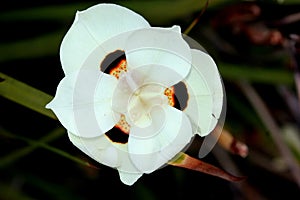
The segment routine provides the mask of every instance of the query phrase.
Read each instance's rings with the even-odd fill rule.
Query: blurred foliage
[[[273,138],[271,132],[240,87],[240,81],[247,81],[260,96],[281,131],[288,125],[294,126],[279,145],[286,145],[300,164],[298,142],[290,142],[299,140],[300,115],[297,77],[298,69],[295,70],[296,53],[291,50],[291,45],[298,42],[291,39],[290,35],[299,35],[300,19],[287,23],[282,23],[282,19],[295,13],[300,13],[300,2],[296,0],[264,0],[249,2],[234,0],[211,0],[207,9],[189,35],[203,45],[214,58],[223,77],[227,96],[227,116],[225,126],[238,139],[249,145],[250,155],[245,159],[227,153],[217,148],[203,160],[235,173],[249,176],[245,183],[230,183],[211,176],[171,167],[167,167],[145,176],[130,188],[120,182],[116,171],[96,163],[72,146],[62,128],[52,112],[43,108],[55,93],[56,87],[63,76],[58,53],[61,40],[73,21],[76,10],[81,10],[100,2],[70,1],[48,1],[38,2],[34,1],[18,2],[10,1],[3,3],[0,14],[1,31],[0,46],[0,107],[1,113],[0,136],[0,199],[91,199],[95,197],[102,198],[108,195],[112,198],[141,199],[188,199],[197,196],[206,199],[289,199],[300,194],[295,178]],[[177,23],[184,30],[198,15],[206,1],[195,0],[130,0],[128,1],[110,1],[127,7],[141,14],[154,26],[170,26]],[[188,152],[193,155],[197,155],[201,139],[197,137]],[[225,161],[220,158],[220,154],[227,158]],[[260,13],[256,15],[254,9],[259,9]],[[85,165],[96,166],[98,170]]]

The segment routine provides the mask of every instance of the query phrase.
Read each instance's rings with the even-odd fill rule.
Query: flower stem
[[[97,167],[92,165],[86,161],[71,155],[68,153],[62,150],[49,145],[44,142],[49,142],[53,139],[57,138],[62,132],[62,128],[60,128],[56,129],[47,136],[37,141],[21,136],[16,135],[9,132],[1,128],[0,134],[4,136],[9,138],[21,140],[29,144],[31,146],[26,147],[18,152],[14,152],[5,157],[0,159],[0,168],[6,166],[11,163],[16,159],[34,150],[34,149],[39,147],[45,149],[75,162],[79,164],[98,169]]]
[[[16,161],[20,158],[29,154],[39,147],[37,146],[39,145],[30,145],[23,148],[19,149],[18,149],[0,158],[0,168],[3,168],[9,165],[10,165]],[[55,129],[37,141],[39,143],[47,143],[53,141],[61,136],[65,133],[65,129],[61,127]],[[10,133],[2,128],[0,128],[0,135],[4,135],[3,136],[15,139],[17,139],[15,135],[11,133]]]
[[[209,3],[209,0],[207,0],[204,6],[204,7],[199,14],[192,22],[188,27],[183,33],[187,35],[188,33],[189,35],[189,33],[199,21],[201,16],[203,15],[207,8]]]

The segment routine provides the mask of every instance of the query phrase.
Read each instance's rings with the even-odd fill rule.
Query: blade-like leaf
[[[62,39],[64,33],[59,31],[58,32],[48,33],[50,34],[43,35],[29,39],[4,44],[0,44],[0,62],[9,61],[17,59],[26,59],[35,58],[52,55],[58,55],[60,43]]]
[[[52,100],[52,96],[45,93],[28,85],[24,83],[14,79],[2,73],[0,73],[0,96],[4,97],[8,99],[24,106],[42,114],[49,117],[53,119],[56,119],[56,117],[52,111],[45,108],[45,105]]]
[[[294,84],[293,75],[294,74],[290,71],[282,69],[269,69],[261,67],[249,66],[243,66],[234,64],[226,63],[219,63],[218,66],[223,79],[232,81],[241,80],[247,80],[251,82],[265,83],[270,84],[277,84],[275,85],[284,84],[290,85]]]
[[[133,10],[138,13],[142,15],[152,24],[158,25],[169,24],[173,21],[177,19],[181,19],[191,15],[195,12],[200,11],[203,6],[203,2],[196,0],[187,0],[183,1],[173,0],[165,1],[167,0],[151,1],[118,1],[114,3],[119,4]],[[0,21],[21,21],[44,20],[69,21],[71,22],[74,18],[76,10],[83,10],[96,3],[88,2],[87,3],[73,4],[61,6],[55,6],[39,7],[30,9],[26,9],[6,12],[0,13]]]

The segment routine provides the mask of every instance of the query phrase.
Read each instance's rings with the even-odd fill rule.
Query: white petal
[[[136,127],[138,126],[131,127],[131,131],[129,137],[128,146],[128,150],[130,154],[131,159],[135,166],[141,171],[145,173],[150,173],[167,163],[170,160],[186,146],[190,142],[193,135],[191,125],[189,120],[187,116],[182,112],[172,107],[167,105],[160,106],[162,107],[157,106],[153,107],[153,110],[151,111],[152,123],[149,127],[144,128]]]
[[[87,155],[92,158],[93,158],[93,156],[88,150],[82,141],[83,140],[86,138],[82,138],[75,135],[69,131],[68,130],[68,135],[69,139],[73,144],[75,146]]]
[[[210,56],[203,52],[198,50],[193,49],[192,52],[193,60],[193,64],[191,72],[185,81],[187,85],[189,94],[188,106],[184,111],[191,119],[193,123],[199,128],[198,133],[200,136],[204,136],[208,134],[213,130],[217,123],[220,116],[223,104],[223,88],[218,70],[216,65]]]
[[[188,75],[191,65],[191,55],[190,48],[187,43],[183,39],[180,31],[180,27],[176,26],[170,28],[147,28],[136,30],[132,34],[128,39],[125,47],[125,51],[129,70],[135,69],[145,65],[153,66],[157,65],[158,66],[167,68],[168,71],[175,71],[179,75],[180,79],[172,77],[170,80],[174,79],[172,85],[178,82]],[[163,73],[164,76],[167,73]]]
[[[83,137],[94,137],[103,134],[114,126],[119,120],[115,115],[111,108],[112,93],[118,81],[113,77],[103,73],[98,70],[81,70],[67,75],[58,85],[57,92],[54,98],[46,107],[52,109],[64,127],[75,135]]]
[[[205,78],[210,89],[213,99],[213,113],[217,119],[220,115],[222,110],[223,102],[223,86],[221,78],[217,67],[213,59],[207,54],[201,51],[192,49],[193,65],[199,69]]]
[[[141,28],[150,27],[148,23],[143,17],[132,11],[124,7],[112,4],[99,4],[84,10],[86,11],[78,12],[77,11],[75,19],[71,27],[64,38],[61,45],[60,52],[60,56],[63,69],[66,75],[71,72],[80,68],[83,63],[88,56],[95,48],[108,39],[117,35],[124,32],[130,31]]]
[[[130,173],[124,172],[119,170],[119,173],[120,179],[124,184],[128,185],[132,185],[144,174],[142,173]]]
[[[117,150],[111,143],[107,137],[103,135],[99,137],[91,138],[85,138],[79,137],[75,135],[68,131],[68,135],[71,142],[78,148],[83,152],[98,162],[105,165],[112,167],[116,167],[120,165],[120,160],[118,156],[118,152]]]
[[[121,181],[128,185],[132,185],[137,179],[141,177],[143,173],[142,173],[134,166],[129,157],[127,150],[127,144],[120,144],[112,143],[109,138],[105,135],[93,138],[85,138],[79,137],[69,132],[68,133],[69,139],[73,144],[83,152],[93,159],[102,164],[110,167],[115,168],[119,171]]]

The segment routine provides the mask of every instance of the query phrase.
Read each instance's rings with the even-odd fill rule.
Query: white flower
[[[65,76],[58,86],[56,96],[46,107],[52,109],[62,124],[68,131],[69,138],[75,146],[92,158],[103,164],[117,169],[122,182],[129,185],[133,184],[144,173],[150,173],[166,164],[188,145],[195,134],[202,136],[209,134],[216,125],[222,108],[223,98],[223,93],[221,81],[216,65],[209,55],[199,50],[191,49],[182,37],[180,27],[165,28],[151,27],[143,17],[123,7],[111,4],[99,4],[81,12],[77,12],[74,22],[61,43],[60,53],[61,61]]]

